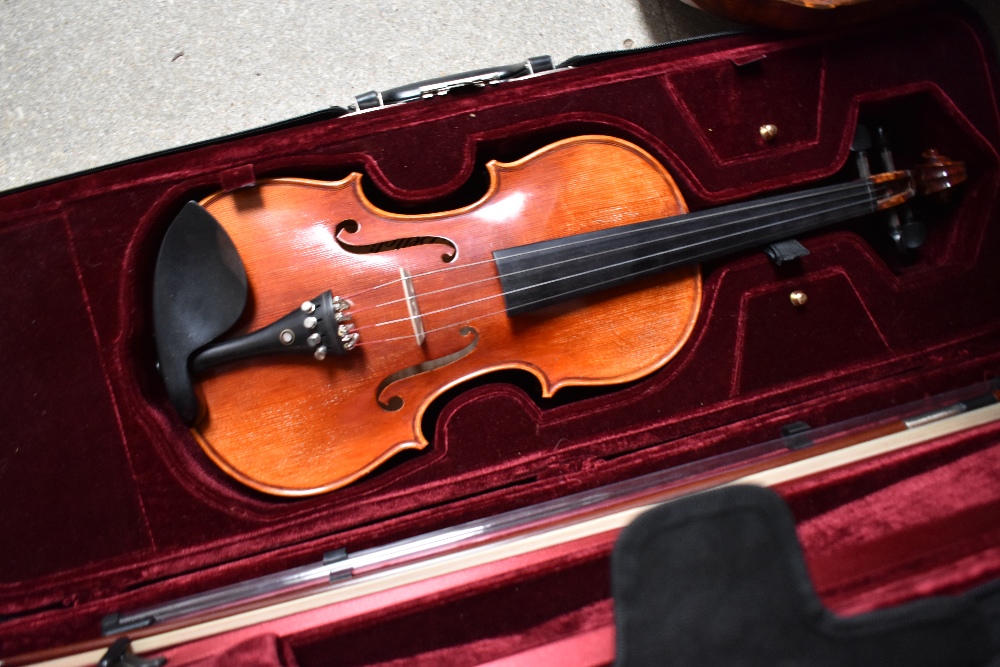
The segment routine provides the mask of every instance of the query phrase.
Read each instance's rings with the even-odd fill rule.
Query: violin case
[[[8,192],[0,196],[0,351],[0,659],[97,637],[102,618],[311,562],[338,548],[353,552],[767,441],[789,423],[827,424],[995,377],[1000,365],[1000,132],[995,50],[978,18],[961,7],[933,9],[821,35],[739,34],[579,59],[545,74],[348,115],[333,111]],[[168,401],[157,371],[151,319],[152,272],[165,229],[186,202],[278,175],[333,180],[361,171],[371,201],[400,214],[448,210],[476,201],[486,190],[484,163],[516,160],[558,140],[584,134],[612,135],[643,147],[672,173],[691,211],[854,176],[851,145],[857,123],[886,128],[897,165],[911,166],[928,147],[966,163],[968,178],[946,203],[917,210],[927,225],[927,241],[913,258],[897,254],[879,215],[799,238],[810,254],[779,266],[758,250],[703,265],[703,304],[690,340],[664,368],[624,386],[540,397],[530,378],[502,373],[449,393],[433,410],[430,447],[397,458],[349,486],[310,498],[276,498],[240,485],[212,464]],[[991,423],[866,462],[778,486],[793,515],[810,576],[824,606],[845,617],[930,596],[963,593],[1000,576],[1000,424]],[[611,660],[537,651],[614,627],[609,564],[613,538],[604,536],[548,560],[525,558],[430,586],[290,624],[253,628],[171,653],[171,664],[343,665],[477,664],[529,656],[547,664],[601,664]],[[596,321],[594,334],[626,344],[634,332]],[[805,308],[789,302],[792,290],[809,295]],[[770,123],[779,129],[769,142],[759,128]],[[348,414],[336,427],[353,428]]]

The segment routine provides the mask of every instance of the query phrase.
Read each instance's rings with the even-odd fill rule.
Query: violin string
[[[631,245],[598,252],[578,257],[510,272],[507,276],[547,268],[557,264],[596,257],[611,252],[616,252],[658,242],[665,239],[653,239]],[[661,223],[647,226],[640,229],[625,230],[621,232],[603,235],[602,240],[644,232],[670,226],[675,226],[686,221],[672,218]],[[733,224],[749,222],[767,217],[773,213],[767,212],[762,215],[724,222],[713,227],[707,227],[677,234],[673,238],[710,230],[719,229]],[[461,288],[498,279],[495,275],[457,284],[426,292],[421,292],[420,296],[424,296]],[[557,250],[588,241],[578,240],[571,242],[539,248],[509,255],[505,259],[548,251]],[[383,307],[405,302],[407,298],[403,297],[368,306],[353,309],[355,314],[373,310]],[[833,201],[814,202],[806,207],[826,206],[848,200],[857,194],[852,194]],[[361,294],[399,283],[402,279],[396,279],[354,294]],[[494,263],[493,258],[450,268],[467,268],[484,264]],[[871,184],[865,180],[860,187],[867,194],[880,197],[882,196],[872,191]],[[859,183],[855,182],[840,192],[834,191],[823,194],[841,194],[852,189],[859,189]],[[440,269],[410,276],[411,280],[440,272]],[[699,223],[717,217],[722,213],[716,213],[700,217]],[[784,200],[780,203],[787,203],[792,200]],[[814,192],[812,196],[818,196]],[[874,186],[881,188],[885,186]],[[350,299],[355,297],[346,297]]]
[[[670,237],[655,238],[626,246],[597,251],[586,255],[556,261],[509,272],[504,275],[515,275],[544,269],[574,261],[593,259],[602,255],[629,250],[645,245],[678,239],[678,238],[708,231],[713,231],[738,223],[743,224],[766,218],[772,214],[767,213],[753,217],[724,222],[711,227],[706,227],[678,233]],[[499,279],[493,275],[480,279],[419,293],[419,296],[427,296]],[[355,314],[399,303],[403,303],[408,299],[404,297],[354,310]],[[762,227],[762,229],[784,222],[789,222],[813,215],[813,213],[805,213],[794,218],[780,220],[776,223]],[[825,206],[857,198],[856,194],[849,197],[842,197],[833,201],[820,202]],[[857,203],[862,203],[877,193],[866,193],[866,197]],[[560,249],[565,246],[548,247],[544,250]],[[685,249],[692,246],[684,246],[678,249]],[[381,323],[367,326],[381,326]],[[827,211],[839,209],[826,209],[822,212]],[[820,206],[819,202],[812,206]],[[415,278],[426,274],[418,274]]]
[[[412,334],[372,340],[360,339],[358,345],[370,345],[412,339]],[[614,278],[564,291],[555,297],[562,298],[594,287],[613,282]],[[505,294],[501,293],[464,303],[423,314],[428,315],[470,305],[475,303],[492,299]],[[444,325],[425,330],[424,335],[454,328],[467,323],[467,320],[463,319]],[[662,270],[658,267],[653,267],[635,273],[630,277],[637,278],[646,275],[654,275]],[[484,319],[500,315],[506,314],[507,310],[503,308],[476,317],[476,319]],[[538,303],[548,300],[553,297],[548,296],[522,304],[526,308]],[[409,322],[409,317],[394,321],[398,323]],[[530,289],[535,286],[529,286],[522,289]],[[733,244],[730,248],[739,246],[737,244]]]
[[[498,297],[520,292],[598,272],[616,268],[637,261],[665,255],[717,242],[718,240],[740,235],[742,230],[730,234],[714,237],[709,240],[672,248],[657,252],[648,254],[642,257],[607,265],[600,266],[539,283],[529,285],[446,307],[423,313],[423,317],[460,308]],[[404,322],[409,322],[412,318],[407,317],[384,321],[358,328],[357,331]],[[784,219],[756,228],[763,229],[809,217],[812,214],[806,214]],[[629,246],[575,258],[566,261],[579,261],[586,260],[598,255],[629,249],[634,246]],[[557,298],[612,281],[608,280],[559,294]],[[850,208],[867,200],[861,200],[832,209],[827,209],[828,213]],[[557,262],[522,270],[517,273],[543,269],[564,262]],[[547,297],[522,305],[527,306],[552,297]],[[652,271],[663,270],[658,267],[653,267]],[[649,271],[644,271],[632,276],[640,275]],[[727,246],[724,250],[737,246]],[[499,278],[491,278],[486,280],[495,280]]]
[[[605,235],[605,239],[673,226],[685,222],[682,218],[688,215],[697,215],[701,212],[693,212],[669,217],[657,224],[646,227],[640,230],[628,229]],[[444,267],[412,275],[410,280],[439,273],[469,268],[493,262],[492,258],[479,261]],[[520,257],[543,251],[560,249],[587,242],[586,238],[574,240],[570,237],[560,244],[541,249],[531,249],[509,255],[508,258]],[[818,193],[813,190],[804,192],[782,199],[780,203],[792,203],[805,199],[836,193],[836,190]],[[874,184],[870,178],[845,183],[839,193],[847,193],[857,189],[868,190]],[[402,278],[396,278],[385,283],[350,294],[345,297],[350,300],[367,293],[395,285],[401,282]],[[747,203],[741,212],[748,211],[774,204],[774,201],[759,200]],[[713,212],[709,209],[699,216],[701,221],[708,221],[719,216],[725,215],[732,211],[721,211]],[[397,300],[389,303],[396,303],[401,300]]]
[[[506,273],[509,276],[543,269],[566,263],[583,259],[591,259],[601,255],[633,249],[645,245],[662,242],[669,239],[661,237],[621,247],[596,252],[583,256],[561,260]],[[765,213],[754,217],[723,222],[712,227],[706,227],[679,233],[668,238],[673,240],[681,237],[706,231],[715,230],[735,224],[750,222],[766,218],[769,214]],[[486,282],[497,280],[497,275],[483,278],[424,292],[420,292],[418,296],[427,296]],[[399,298],[354,310],[355,314],[405,302],[406,296]],[[516,257],[542,251],[558,250],[573,244],[568,243],[507,256]],[[844,197],[831,201],[817,202],[811,206],[827,205],[844,201],[858,195],[854,194],[848,197]],[[656,225],[640,230],[634,230],[630,233],[657,229],[662,225]],[[411,276],[411,280],[434,273],[434,271]],[[467,266],[493,262],[493,259],[480,262],[471,263]],[[608,234],[601,239],[611,238],[623,234]],[[368,326],[381,326],[380,323]],[[398,280],[386,284],[395,284]]]
[[[558,278],[487,296],[423,313],[421,318],[465,307],[514,293],[537,288],[541,286],[614,268],[637,260],[628,261],[597,267]],[[640,259],[647,259],[705,245],[726,238],[739,235],[739,231],[709,240],[672,248],[644,256]],[[560,298],[614,281],[617,277],[558,293],[555,298]],[[380,326],[409,322],[411,317],[403,317],[357,328],[358,332]],[[411,335],[371,340],[360,339],[359,344],[372,344],[413,338]],[[426,330],[425,334],[451,328],[463,324],[466,320],[459,321]],[[661,267],[653,267],[631,274],[633,278],[662,271]],[[758,228],[762,229],[808,217],[809,214],[788,219],[784,219]],[[847,209],[865,201],[858,197],[858,201],[827,210],[831,212]],[[551,299],[551,295],[522,304],[524,308],[534,304]],[[480,319],[506,313],[506,308],[480,316]],[[739,246],[739,242],[720,249],[723,253]],[[589,256],[584,256],[575,260],[586,260]]]
[[[596,267],[575,273],[488,296],[423,313],[423,317],[460,308],[498,297],[538,288],[547,285],[614,268],[638,261],[669,254],[713,243],[719,240],[740,235],[742,230],[707,240],[648,254],[642,257]],[[377,323],[358,328],[357,331],[410,321],[410,316]],[[763,229],[809,217],[812,214],[804,214],[796,217],[784,219],[756,228],[758,230]],[[563,261],[579,261],[586,260],[598,255],[629,249],[634,246],[597,253]],[[558,297],[612,281],[608,280],[590,284],[584,287],[557,295]],[[519,273],[543,269],[564,262],[556,262],[519,271]],[[864,200],[826,210],[830,212],[851,208]],[[526,306],[546,299],[542,299],[523,304]],[[654,267],[654,271],[662,269]],[[730,248],[737,246],[726,246]]]

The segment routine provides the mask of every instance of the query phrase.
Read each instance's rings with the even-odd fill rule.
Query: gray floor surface
[[[337,2],[174,0],[119,2],[107,0],[68,0],[46,3],[23,0],[0,0],[0,191],[145,154],[268,124],[334,105],[347,105],[357,93],[550,53],[557,62],[577,54],[647,45],[687,36],[732,29],[733,25],[672,0],[541,0],[508,3],[500,0],[341,0]],[[997,34],[998,8],[992,0],[976,0],[973,4],[986,13]]]

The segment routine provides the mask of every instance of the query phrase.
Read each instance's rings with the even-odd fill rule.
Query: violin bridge
[[[413,286],[411,275],[406,268],[400,267],[400,273],[406,305],[416,341],[418,346],[422,346],[426,336],[422,319],[416,299],[416,295]]]

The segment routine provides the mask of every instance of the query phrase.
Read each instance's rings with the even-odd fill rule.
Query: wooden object
[[[520,369],[537,377],[545,397],[564,386],[614,384],[642,377],[665,364],[688,338],[698,313],[701,285],[697,267],[688,267],[509,319],[491,251],[683,213],[686,206],[672,178],[652,156],[632,144],[609,137],[583,137],[560,141],[513,163],[488,162],[491,185],[480,201],[454,211],[410,216],[381,211],[366,199],[357,173],[335,183],[283,178],[261,182],[257,187],[209,197],[201,203],[227,230],[244,262],[254,300],[246,331],[255,330],[281,317],[305,297],[328,290],[353,302],[350,311],[361,343],[347,355],[318,364],[313,359],[261,358],[226,366],[206,375],[199,385],[208,414],[195,433],[206,453],[229,474],[260,491],[290,496],[312,494],[340,487],[368,472],[400,450],[428,445],[419,423],[431,400],[462,381],[499,369]],[[400,271],[408,270],[426,335],[421,344],[415,334]],[[429,372],[422,371],[457,355],[456,359]]]
[[[711,0],[682,0],[687,4],[733,21],[764,27],[796,31],[802,30],[813,31],[836,28],[881,18],[903,10],[925,4],[925,0]]]
[[[246,190],[209,196],[202,205],[227,233],[244,264],[252,298],[243,327],[278,348],[308,337],[314,349],[302,344],[305,358],[266,354],[217,367],[195,363],[208,415],[196,424],[196,436],[207,454],[230,475],[261,492],[291,496],[319,493],[350,483],[401,450],[428,445],[420,424],[431,401],[461,382],[493,371],[515,369],[535,376],[546,398],[567,385],[613,385],[646,376],[673,358],[690,334],[698,313],[701,287],[697,263],[789,238],[838,222],[902,204],[920,192],[940,192],[966,179],[963,165],[933,153],[917,176],[908,171],[891,171],[852,181],[689,214],[672,178],[646,151],[614,137],[586,136],[562,140],[511,164],[489,162],[490,189],[478,202],[453,211],[409,216],[378,210],[363,194],[358,173],[334,183],[297,179],[273,179]],[[313,301],[285,316],[304,296],[324,292],[330,308],[321,312]],[[212,355],[211,346],[194,355],[198,361]]]

